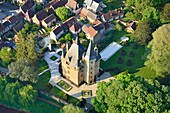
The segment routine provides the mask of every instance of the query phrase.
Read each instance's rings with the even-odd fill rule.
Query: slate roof
[[[48,16],[46,11],[44,10],[42,10],[37,13],[36,14],[37,19],[40,21],[44,19]]]
[[[78,24],[79,23],[77,23],[73,24],[70,28],[69,27],[70,31],[76,32],[79,31],[80,27]]]
[[[77,19],[74,17],[72,17],[68,19],[60,26],[65,30],[68,29],[70,27],[75,23],[77,22]]]
[[[6,21],[2,24],[6,27],[9,27],[10,26],[10,22],[8,21]]]
[[[30,19],[31,18],[34,16],[35,12],[34,11],[30,9],[30,10],[27,11],[27,13]]]
[[[16,23],[18,21],[15,15],[14,15],[9,18],[9,22],[12,24]]]
[[[49,23],[53,20],[57,18],[54,16],[56,15],[52,14],[50,15],[44,19],[45,24],[46,23]]]
[[[56,2],[51,6],[55,9],[57,9],[59,7],[65,6],[65,5],[67,2],[67,0],[61,0]]]
[[[34,6],[34,1],[32,0],[27,0],[21,7],[22,11],[25,13]]]
[[[57,27],[57,28],[53,30],[53,32],[56,36],[57,35],[62,31],[63,31],[62,27],[60,26]]]
[[[1,33],[4,29],[5,31],[5,26],[4,25],[0,23],[0,31]]]
[[[96,53],[95,53],[93,45],[92,46],[92,41],[90,39],[90,42],[88,46],[88,48],[86,52],[85,59],[89,61],[92,60],[96,59]]]
[[[54,0],[50,1],[47,5],[46,3],[44,6],[47,10],[49,8],[57,2],[60,0]]]
[[[13,29],[16,33],[21,30],[23,30],[21,29],[25,26],[24,25],[23,21],[22,21],[17,24],[17,25],[13,27]]]

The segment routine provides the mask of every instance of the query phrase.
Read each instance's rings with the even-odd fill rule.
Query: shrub
[[[64,100],[68,100],[68,95],[66,94],[64,94],[63,97]]]
[[[122,64],[123,62],[123,60],[120,56],[117,60],[118,65],[119,64]]]
[[[127,55],[126,54],[126,51],[125,50],[121,50],[120,54],[123,56]]]
[[[138,49],[138,44],[135,43],[133,46],[133,49]]]
[[[127,66],[131,66],[132,65],[132,61],[130,60],[129,59],[126,63]]]
[[[134,57],[135,55],[133,51],[130,51],[129,53],[129,57]]]

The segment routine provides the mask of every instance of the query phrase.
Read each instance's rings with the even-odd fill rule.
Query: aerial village
[[[144,44],[138,43],[140,40],[135,42],[134,36],[138,36],[139,35],[134,33],[138,30],[136,26],[141,25],[139,19],[133,19],[130,15],[127,20],[127,14],[129,10],[127,11],[128,4],[124,1],[116,1],[117,5],[113,4],[109,5],[109,0],[47,0],[12,0],[10,5],[7,4],[7,9],[1,9],[1,4],[0,7],[0,54],[0,74],[4,77],[10,77],[9,81],[21,82],[23,88],[30,84],[32,88],[30,90],[35,90],[34,97],[36,98],[32,104],[37,105],[37,111],[34,107],[29,108],[30,103],[23,103],[26,101],[19,100],[18,106],[14,107],[24,111],[25,110],[32,113],[45,113],[49,110],[49,113],[53,110],[55,113],[59,113],[60,109],[62,109],[67,113],[73,113],[68,111],[62,106],[69,105],[73,108],[79,106],[81,109],[75,113],[82,113],[84,112],[89,113],[106,112],[108,107],[104,106],[103,111],[98,109],[97,104],[100,100],[96,100],[96,96],[101,95],[99,88],[104,83],[111,83],[117,80],[116,78],[123,80],[119,78],[121,72],[127,76],[133,76],[130,74],[134,73],[138,75],[144,76],[145,72],[153,72],[156,77],[156,72],[149,67],[147,71],[143,68],[145,60],[141,60],[146,52],[146,48]],[[9,15],[5,13],[11,5],[12,6],[16,7],[16,12]],[[39,107],[45,107],[48,102],[50,108],[43,111],[39,110]],[[4,47],[8,53],[3,55],[6,57],[1,57]],[[7,60],[2,60],[7,58],[8,54],[10,58]],[[13,106],[12,101],[8,106]],[[55,112],[54,109],[53,107],[58,107]],[[43,102],[42,106],[37,104]],[[22,97],[22,93],[18,94]],[[6,88],[2,90],[5,92]],[[29,95],[29,91],[26,93]],[[21,106],[19,105],[21,101]],[[132,8],[134,10],[133,5]]]

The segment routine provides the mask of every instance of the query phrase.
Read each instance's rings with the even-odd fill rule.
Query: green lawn
[[[143,46],[138,45],[138,46],[133,42],[129,42],[128,44],[123,46],[122,49],[121,49],[115,54],[105,62],[106,61],[101,61],[101,68],[105,70],[110,72],[112,75],[119,74],[117,73],[121,72],[128,70],[130,73],[134,73],[138,71],[136,69],[143,67],[144,62],[141,58],[145,51],[145,47]]]
[[[58,58],[56,56],[54,56],[50,57],[50,59],[54,61]]]
[[[72,86],[71,86],[64,81],[62,80],[57,83],[61,88],[62,88],[67,91],[70,91],[72,88]]]
[[[119,0],[103,0],[103,3],[108,7],[104,8],[103,12],[104,10],[105,14],[107,12],[110,10],[113,10],[119,8],[123,5],[121,1]]]
[[[37,64],[37,66],[38,70],[37,68],[38,73],[40,73],[46,69],[48,69],[48,65],[46,61],[43,59],[39,59],[36,64]]]
[[[116,42],[120,42],[120,38],[123,36],[128,35],[128,33],[127,32],[123,30],[121,31],[116,30],[112,30],[110,31],[106,34],[105,35],[105,39],[101,42],[103,43],[98,44],[99,51],[101,51],[105,48],[111,43],[114,41]]]

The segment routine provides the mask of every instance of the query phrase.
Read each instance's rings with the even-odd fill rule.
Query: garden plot
[[[100,52],[101,58],[102,60],[106,61],[114,54],[120,49],[123,47],[119,44],[115,42],[113,42],[103,50]]]

